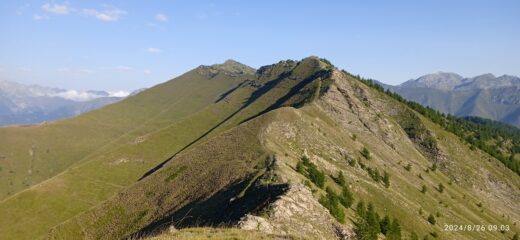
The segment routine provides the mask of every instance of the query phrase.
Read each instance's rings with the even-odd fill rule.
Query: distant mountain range
[[[397,86],[383,86],[389,88],[409,100],[415,101],[423,105],[429,106],[440,111],[458,116],[476,116],[495,120],[510,124],[520,128],[520,78],[515,76],[505,75],[497,77],[492,74],[485,74],[470,78],[464,77],[454,73],[439,72],[437,73],[425,75],[414,80],[407,81]]]
[[[119,101],[130,94],[123,91],[114,92],[100,91],[86,91],[70,90],[46,87],[35,85],[26,85],[14,82],[0,80],[0,126],[26,124],[33,124],[75,116],[104,106]]]

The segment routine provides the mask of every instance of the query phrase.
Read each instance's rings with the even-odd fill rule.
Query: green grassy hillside
[[[319,78],[317,71],[324,69],[316,58],[310,58],[303,62],[288,61],[264,67],[255,75],[249,74],[242,69],[231,71],[222,65],[198,68],[178,79],[143,92],[134,98],[129,98],[113,108],[132,103],[147,109],[147,102],[159,102],[163,110],[158,117],[150,118],[142,125],[109,144],[105,144],[87,157],[69,167],[64,171],[45,181],[0,202],[0,235],[16,238],[33,238],[44,235],[49,228],[95,206],[136,181],[180,151],[200,144],[203,140],[272,108],[288,104],[299,104],[301,99],[291,97],[290,92],[305,88],[307,83]],[[175,98],[179,100],[171,102],[155,96],[166,96],[171,90],[169,85],[181,80],[186,81],[186,86],[177,85],[174,94],[183,95]],[[203,91],[222,89],[218,95],[211,96]],[[104,107],[105,115],[119,115]],[[198,98],[207,106],[191,101]],[[197,80],[201,76],[205,76],[210,79]],[[34,231],[25,231],[26,227],[31,227]],[[139,113],[147,116],[145,111]]]
[[[125,100],[96,111],[90,112],[74,118],[33,126],[0,128],[0,200],[11,196],[22,190],[30,187],[54,176],[71,166],[93,157],[102,155],[104,151],[123,145],[151,132],[168,126],[191,114],[200,110],[212,103],[223,93],[251,76],[247,74],[238,75],[222,74],[213,76],[207,69],[200,68],[189,72],[171,81],[159,85]]]
[[[336,69],[325,59],[310,57],[300,61],[284,61],[254,70],[233,61],[218,65],[199,67],[180,77],[105,108],[74,118],[38,126],[1,129],[0,142],[12,145],[0,150],[4,155],[1,177],[14,182],[5,193],[12,192],[0,202],[0,235],[2,239],[109,239],[180,236],[187,237],[214,231],[217,236],[234,235],[238,228],[263,232],[246,232],[253,237],[322,238],[327,239],[360,237],[373,240],[386,234],[387,239],[409,238],[413,235],[442,239],[507,239],[519,230],[520,177],[495,158],[462,140],[419,109],[365,84],[349,74]],[[455,225],[485,226],[487,231],[449,229]],[[172,235],[166,231],[172,226],[182,230]],[[13,184],[29,179],[29,184]],[[195,227],[220,227],[215,230]]]
[[[387,232],[387,239],[412,238],[415,234],[421,238],[454,239],[508,239],[519,230],[520,177],[487,153],[471,147],[461,139],[399,101],[366,85],[349,75],[334,69],[325,61],[312,58],[299,63],[286,62],[260,69],[258,78],[248,86],[253,87],[242,108],[214,131],[158,168],[155,172],[131,185],[97,206],[55,226],[47,237],[51,239],[67,239],[77,237],[91,239],[113,239],[153,235],[165,231],[171,226],[186,228],[202,226],[218,226],[237,227],[290,236],[333,239],[356,235],[365,239],[382,237],[379,221],[385,216],[398,225]],[[453,226],[484,226],[487,231],[467,230],[453,230]],[[244,88],[238,88],[224,98],[231,103]],[[370,219],[377,221],[377,231]],[[350,193],[354,201],[345,200]]]

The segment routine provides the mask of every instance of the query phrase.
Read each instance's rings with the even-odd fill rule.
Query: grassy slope
[[[316,164],[329,175],[334,175],[340,170],[344,171],[354,193],[355,199],[373,203],[380,215],[388,214],[400,220],[405,237],[413,230],[421,236],[434,232],[447,239],[504,239],[520,229],[512,224],[519,220],[518,203],[520,179],[494,159],[478,150],[472,151],[455,137],[422,117],[417,118],[437,140],[439,148],[448,157],[441,162],[437,171],[424,171],[432,165],[433,160],[423,155],[400,127],[395,114],[408,108],[352,79],[344,78],[336,82],[322,99],[301,109],[283,108],[270,112],[216,137],[192,149],[168,164],[165,168],[94,209],[55,228],[51,237],[60,239],[81,234],[90,237],[125,237],[162,217],[172,214],[169,223],[177,223],[187,213],[195,217],[204,215],[197,211],[199,204],[191,205],[192,213],[179,210],[193,199],[205,199],[228,188],[235,189],[224,195],[217,194],[222,201],[239,196],[245,184],[236,189],[232,181],[245,182],[258,172],[263,165],[265,153],[274,154],[277,161],[277,175],[284,181],[303,182],[305,178],[294,171],[295,164],[303,154],[309,155]],[[513,230],[504,234],[498,232],[442,232],[443,224],[485,224],[509,225]],[[358,159],[368,166],[389,172],[391,176],[391,186],[388,190],[380,183],[375,183],[359,165],[350,166],[345,159]],[[363,147],[367,147],[372,154],[372,160],[363,160],[359,152]],[[438,212],[437,224],[433,226],[426,221],[427,216]],[[352,210],[346,209],[348,220],[346,226],[352,226],[355,215]],[[339,187],[328,177],[327,185],[339,192]],[[440,182],[446,187],[442,194],[435,189]],[[419,191],[423,184],[430,190],[424,194]],[[314,187],[316,199],[324,192]],[[170,185],[164,183],[169,176],[175,176]],[[408,163],[413,166],[409,172],[404,168]],[[219,208],[219,201],[215,201],[213,208]],[[198,186],[197,190],[189,190],[191,185]],[[189,168],[179,173],[183,165]],[[483,207],[476,206],[482,201]],[[245,156],[237,157],[238,152]]]
[[[165,233],[158,236],[152,237],[148,239],[153,240],[168,240],[172,239],[181,240],[201,240],[205,239],[224,240],[234,239],[235,240],[260,240],[258,239],[267,240],[279,240],[283,239],[287,240],[300,239],[305,239],[303,238],[283,235],[271,234],[267,234],[260,231],[247,231],[238,229],[228,228],[188,228],[172,233]]]
[[[210,79],[195,70],[177,79],[158,86],[112,106],[81,116],[77,119],[64,120],[65,123],[77,123],[97,115],[99,121],[110,128],[126,124],[124,119],[145,120],[137,127],[113,138],[109,144],[87,134],[83,139],[88,139],[93,142],[99,141],[105,144],[80,161],[65,154],[61,159],[70,161],[73,167],[46,181],[0,202],[0,235],[15,238],[33,238],[46,232],[50,227],[91,207],[137,179],[149,169],[170,156],[224,118],[227,113],[238,107],[236,104],[224,105],[215,112],[204,110],[204,106],[214,102],[218,96],[244,79],[244,76],[238,77],[220,76]],[[63,148],[73,152],[75,146],[69,145],[75,143],[69,139],[68,143],[56,142],[52,144],[63,144]],[[53,162],[42,166],[42,168],[59,165]],[[40,132],[26,132],[23,136],[31,136]],[[133,116],[127,116],[120,112],[132,111]],[[74,135],[80,133],[73,128],[68,134]],[[60,127],[65,124],[58,122],[50,125]],[[50,136],[59,134],[49,130]],[[31,226],[35,231],[24,231]],[[5,129],[13,132],[18,129]],[[93,122],[84,122],[88,125]],[[101,128],[101,133],[106,129]]]
[[[164,127],[155,126],[148,124],[136,131],[131,138],[127,138],[116,146],[105,147],[101,154],[95,155],[75,165],[59,175],[14,197],[0,203],[0,227],[0,234],[20,238],[33,238],[42,235],[52,226],[68,219],[94,206],[98,203],[108,198],[143,175],[146,171],[157,165],[202,136],[212,136],[219,132],[232,127],[244,120],[255,115],[274,104],[276,100],[285,95],[298,81],[291,80],[273,81],[282,73],[293,69],[291,79],[309,75],[306,71],[313,71],[313,67],[305,66],[313,61],[296,66],[296,63],[274,65],[252,83],[256,84],[270,82],[277,82],[266,91],[259,91],[256,86],[245,84],[231,93],[224,99],[176,121],[172,121]],[[217,88],[209,83],[198,88]],[[23,230],[34,225],[34,231],[28,232]],[[190,108],[189,103],[182,103],[184,107]],[[168,115],[158,121],[167,121]],[[247,79],[255,79],[252,75]],[[198,140],[194,145],[201,144]],[[202,97],[208,94],[200,93]],[[190,88],[183,92],[190,92]],[[183,98],[187,101],[192,98]],[[26,218],[30,215],[31,219]]]
[[[218,76],[211,79],[195,70],[184,75],[115,104],[106,107],[74,118],[34,126],[20,127],[0,128],[0,200],[13,195],[20,191],[58,174],[75,163],[100,154],[105,150],[118,146],[136,137],[159,128],[166,126],[210,104],[223,92],[242,81],[245,77]]]

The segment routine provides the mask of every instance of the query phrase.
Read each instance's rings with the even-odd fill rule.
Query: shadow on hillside
[[[205,132],[200,136],[188,144],[173,155],[145,173],[137,180],[139,181],[154,173],[160,169],[168,162],[180,153],[187,149],[200,140],[209,134],[214,130],[223,124],[256,101],[259,98],[277,86],[283,80],[290,76],[290,72],[285,72],[280,74],[277,78],[266,83],[253,92],[246,102],[237,110],[220,122]],[[252,119],[260,114],[257,114],[247,119]],[[237,88],[241,86],[241,83],[240,85],[229,91],[233,91]],[[265,109],[262,113],[266,111]],[[243,123],[244,121],[240,122]],[[231,93],[226,94],[232,94]]]
[[[137,237],[149,236],[160,233],[172,225],[177,228],[198,227],[224,227],[236,224],[244,215],[258,213],[288,190],[288,184],[266,185],[254,184],[250,186],[242,197],[239,197],[241,192],[246,188],[250,181],[248,180],[234,183],[225,189],[216,193],[209,198],[197,200],[166,216],[153,222],[136,233],[130,239]]]

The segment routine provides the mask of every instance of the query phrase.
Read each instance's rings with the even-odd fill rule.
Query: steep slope
[[[491,74],[486,74],[470,78],[464,78],[459,75],[452,73],[443,73],[439,73],[426,75],[414,80],[410,80],[400,85],[389,88],[408,99],[414,101],[426,106],[429,106],[440,111],[458,116],[476,116],[499,121],[519,127],[520,117],[517,113],[520,106],[520,78],[506,75],[496,77]]]
[[[472,149],[458,138],[396,100],[365,85],[321,60],[310,58],[298,63],[284,62],[257,70],[257,80],[250,84],[255,89],[246,102],[258,99],[243,110],[249,114],[237,114],[230,118],[231,122],[242,123],[237,126],[231,124],[176,155],[153,172],[97,206],[54,227],[47,237],[51,239],[85,238],[90,239],[114,239],[154,235],[171,227],[186,228],[201,226],[230,226],[270,233],[317,239],[349,238],[356,234],[365,234],[358,229],[362,224],[361,211],[354,211],[354,205],[343,207],[337,203],[333,194],[340,194],[348,186],[356,203],[372,203],[369,212],[375,209],[381,217],[386,215],[399,220],[402,236],[409,237],[413,232],[422,237],[427,235],[448,239],[505,239],[518,230],[520,191],[520,177],[505,167],[497,160],[477,149]],[[445,225],[497,225],[499,230],[474,231],[445,231]],[[238,87],[221,100],[230,102],[243,87]],[[288,64],[290,71],[274,71]],[[345,177],[347,184],[340,181],[339,172]],[[508,231],[500,232],[500,226],[508,226]],[[272,92],[282,92],[273,96],[265,97]],[[427,220],[435,215],[436,221]],[[256,111],[250,108],[257,103]],[[274,80],[266,81],[264,75]]]
[[[87,113],[75,118],[33,126],[22,127],[0,128],[0,194],[1,199],[49,178],[61,172],[73,164],[102,153],[102,149],[110,149],[126,143],[149,132],[168,126],[214,102],[216,98],[231,87],[235,86],[246,79],[248,75],[232,76],[225,74],[214,76],[207,71],[195,70],[182,75],[176,79],[160,85],[118,103],[96,111]]]
[[[135,114],[147,118],[146,122],[109,145],[105,145],[89,156],[70,167],[65,171],[46,181],[5,200],[0,203],[0,235],[16,238],[34,238],[46,233],[49,228],[89,209],[141,178],[145,178],[166,163],[170,157],[196,146],[205,139],[273,108],[286,105],[301,105],[305,99],[293,93],[301,90],[308,95],[317,91],[306,86],[327,72],[316,58],[309,58],[301,62],[285,61],[259,69],[256,74],[249,69],[232,62],[222,65],[202,66],[184,75],[180,78],[145,91],[113,106],[124,104],[131,106],[136,105],[140,107]],[[110,107],[92,113],[119,117],[120,113]],[[163,109],[158,118],[146,113]],[[172,93],[177,101],[162,98]],[[31,232],[24,231],[29,225],[33,229]],[[219,95],[212,95],[216,90],[220,90]],[[187,85],[175,85],[180,82]],[[127,109],[131,114],[134,109]],[[199,76],[206,77],[199,80]],[[204,91],[214,91],[210,93]]]

